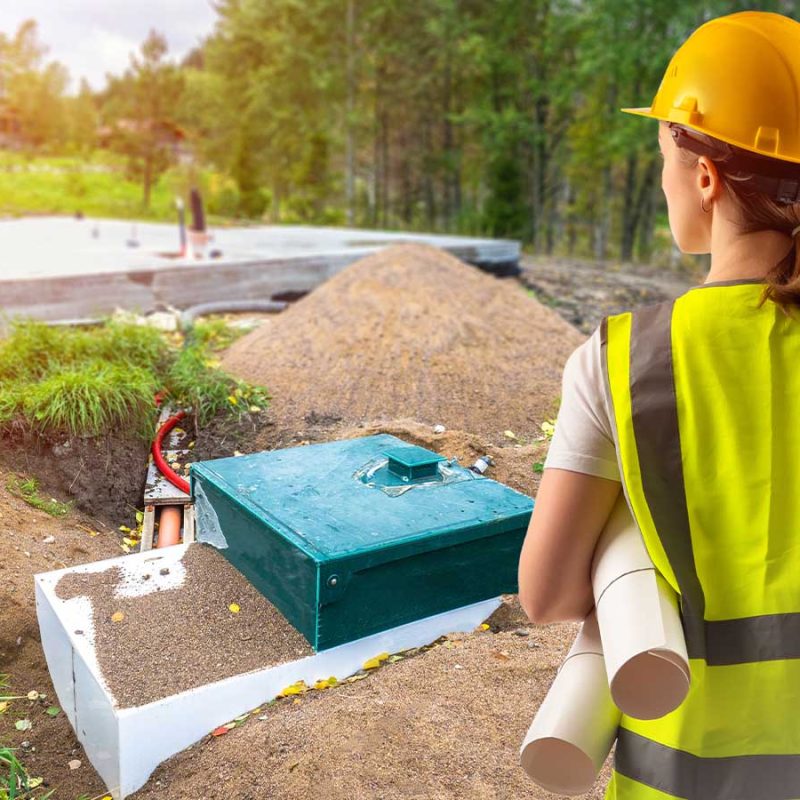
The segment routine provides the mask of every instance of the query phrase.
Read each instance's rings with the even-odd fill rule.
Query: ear
[[[718,169],[712,160],[705,156],[701,155],[696,163],[698,187],[702,194],[714,200],[722,193],[723,185]]]

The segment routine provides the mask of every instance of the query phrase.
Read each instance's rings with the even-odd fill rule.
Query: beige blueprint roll
[[[595,550],[592,577],[597,616],[611,695],[616,705],[628,716],[641,719],[654,719],[665,715],[679,706],[690,689],[690,671],[687,651],[679,613],[677,594],[655,569],[623,495],[621,493]]]
[[[520,752],[520,765],[536,783],[548,791],[564,795],[583,794],[591,788],[615,740],[621,713],[611,699],[602,651],[596,615],[594,609],[585,620],[565,660],[562,664],[523,741]]]

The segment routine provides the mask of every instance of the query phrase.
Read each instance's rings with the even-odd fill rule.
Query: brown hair
[[[766,230],[777,230],[791,236],[791,232],[800,222],[800,203],[781,203],[754,187],[751,180],[753,174],[726,169],[726,164],[737,152],[747,155],[747,151],[692,129],[690,135],[711,148],[719,155],[711,155],[710,159],[718,169],[721,180],[739,209],[742,216],[737,226],[742,234]],[[768,299],[779,305],[784,313],[800,308],[800,247],[794,235],[792,248],[783,259],[773,266],[765,276],[766,286],[759,303],[759,307]],[[699,156],[685,148],[679,147],[681,162],[687,166],[696,166]],[[667,122],[668,127],[683,127]]]

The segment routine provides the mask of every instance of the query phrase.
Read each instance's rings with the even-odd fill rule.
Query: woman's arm
[[[590,578],[593,553],[622,485],[617,481],[565,469],[545,468],[536,498],[533,512],[520,556],[518,578],[520,603],[531,621],[540,625],[563,621],[582,621],[595,605]]]

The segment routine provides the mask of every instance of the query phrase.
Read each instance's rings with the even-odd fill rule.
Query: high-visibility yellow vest
[[[716,281],[692,288],[677,299],[604,318],[600,326],[602,357],[624,494],[654,564],[679,595],[681,616],[691,668],[691,688],[684,702],[666,717],[644,721],[623,715],[618,732],[613,773],[604,800],[800,800],[800,324],[768,299],[759,309],[763,280]]]

